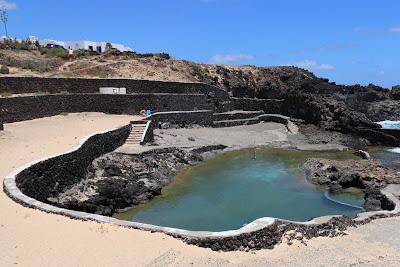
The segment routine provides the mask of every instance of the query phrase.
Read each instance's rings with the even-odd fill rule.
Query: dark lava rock
[[[0,74],[9,74],[10,72],[8,67],[4,65],[3,64],[0,68]]]
[[[363,159],[370,159],[371,157],[369,153],[365,151],[361,150],[357,150],[359,151],[354,151],[356,152],[352,153],[362,158]]]
[[[92,164],[89,168],[85,179],[66,190],[50,200],[55,205],[71,209],[95,213],[105,215],[111,215],[121,209],[133,206],[152,198],[157,195],[161,194],[162,187],[168,184],[175,175],[183,168],[189,165],[195,164],[201,161],[202,157],[198,154],[194,152],[187,152],[173,148],[168,148],[164,149],[156,149],[137,155],[129,155],[114,153],[110,153],[94,160]]]
[[[376,159],[370,160],[353,160],[339,161],[323,159],[308,159],[304,165],[306,171],[309,179],[313,183],[323,185],[332,185],[334,190],[337,184],[344,188],[355,187],[363,189],[365,188],[369,189],[380,188],[387,184],[394,183],[400,183],[400,178],[395,170],[384,166],[381,161]]]
[[[390,97],[395,100],[400,100],[400,85],[396,85],[398,86],[393,86],[391,91],[390,92]]]
[[[365,199],[364,208],[367,211],[392,210],[396,207],[395,206],[393,202],[392,202],[384,195],[377,189],[371,189],[366,192],[364,198]]]
[[[335,182],[331,182],[329,185],[329,192],[332,193],[336,193],[340,192],[343,188],[342,187],[338,182],[334,181]]]
[[[118,176],[122,175],[122,171],[121,170],[118,166],[113,165],[109,165],[104,168],[106,174],[108,174],[110,176]]]
[[[295,239],[305,244],[305,240],[320,236],[336,237],[334,236],[344,235],[344,231],[349,227],[355,226],[354,220],[346,216],[341,217],[335,217],[331,219],[326,223],[315,225],[299,225],[288,222],[277,221],[268,227],[249,233],[245,233],[234,237],[194,239],[186,238],[182,238],[185,242],[201,247],[211,248],[214,251],[232,251],[236,250],[245,251],[264,249],[272,249],[277,244],[281,243],[284,237],[290,245]]]

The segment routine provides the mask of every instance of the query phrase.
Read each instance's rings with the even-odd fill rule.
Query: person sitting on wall
[[[149,107],[148,105],[146,109],[142,109],[139,113],[139,115],[143,117],[147,117],[152,115],[152,111],[150,106]]]
[[[152,111],[150,106],[149,105],[146,109],[146,116],[151,116],[152,115]]]

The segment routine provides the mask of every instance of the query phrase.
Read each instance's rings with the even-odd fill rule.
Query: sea
[[[379,124],[385,129],[400,129],[400,121],[393,121],[388,120],[384,121],[376,122]],[[400,153],[400,148],[399,147],[395,148],[389,149],[390,152],[396,153]]]

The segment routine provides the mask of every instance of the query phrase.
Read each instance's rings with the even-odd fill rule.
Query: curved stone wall
[[[396,206],[393,211],[361,212],[356,219],[352,220],[348,217],[334,216],[319,217],[307,222],[296,222],[267,217],[258,219],[239,229],[220,232],[193,231],[119,220],[109,217],[66,209],[46,204],[46,198],[54,195],[64,187],[70,185],[82,177],[84,171],[93,159],[101,154],[111,150],[123,142],[129,132],[130,126],[128,125],[118,129],[96,134],[84,139],[77,148],[65,154],[31,163],[9,174],[4,180],[4,191],[13,199],[21,204],[48,212],[64,215],[76,219],[113,223],[122,226],[151,231],[162,232],[175,237],[183,239],[187,243],[216,250],[230,251],[231,250],[252,249],[271,248],[280,241],[286,231],[296,231],[309,238],[320,236],[335,236],[348,227],[364,223],[377,218],[396,216],[400,215],[400,201],[394,195],[400,191],[400,185],[390,185],[381,191]]]
[[[35,199],[46,203],[48,198],[56,196],[66,188],[84,179],[86,171],[94,159],[99,157],[104,154],[112,151],[123,144],[127,138],[131,129],[130,124],[120,128],[107,132],[94,135],[86,139],[79,148],[71,152],[39,162],[20,172],[17,176],[15,181],[22,193]]]

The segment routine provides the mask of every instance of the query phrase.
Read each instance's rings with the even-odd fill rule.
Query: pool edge
[[[344,215],[328,215],[315,218],[306,222],[293,221],[270,217],[265,217],[257,219],[239,229],[216,232],[208,231],[193,231],[181,229],[134,222],[120,220],[111,217],[84,212],[65,209],[41,202],[22,193],[17,186],[15,181],[16,177],[19,173],[37,163],[69,153],[76,151],[91,137],[97,135],[114,131],[119,128],[111,129],[95,133],[83,138],[76,146],[66,152],[33,161],[18,168],[10,173],[4,178],[3,185],[3,190],[10,198],[24,206],[40,210],[49,213],[63,215],[73,219],[97,221],[103,223],[111,223],[116,225],[149,231],[159,232],[178,237],[187,238],[219,238],[234,237],[242,234],[251,233],[268,227],[277,222],[291,223],[298,225],[321,225],[336,217],[341,217]],[[360,222],[378,215],[388,216],[400,213],[400,200],[394,196],[394,191],[400,192],[400,185],[394,184],[390,184],[383,188],[380,192],[393,202],[395,206],[394,210],[388,211],[384,210],[371,212],[360,212],[353,221]],[[129,125],[127,124],[121,127]]]

